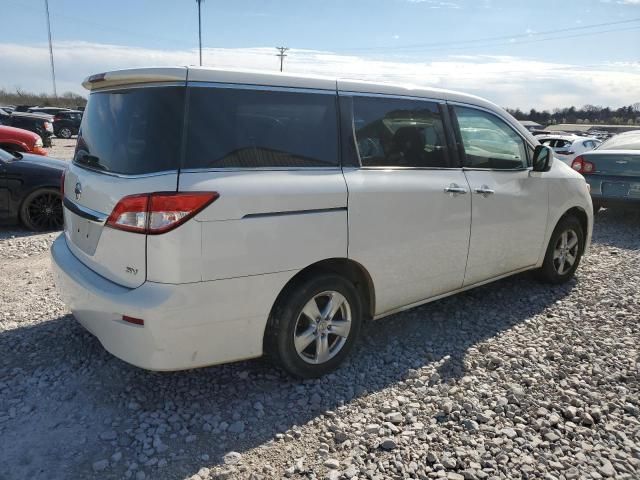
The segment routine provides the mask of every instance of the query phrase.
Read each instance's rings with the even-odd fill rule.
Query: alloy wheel
[[[336,356],[345,345],[351,329],[352,314],[350,305],[345,297],[337,291],[326,291],[316,295],[307,302],[298,316],[294,330],[294,343],[295,349],[300,358],[307,363],[314,364],[322,364]]]
[[[574,230],[570,229],[563,232],[559,237],[554,248],[553,259],[553,264],[556,271],[559,275],[564,275],[573,267],[578,257],[579,241],[577,233]]]
[[[62,228],[63,224],[63,218],[62,203],[59,195],[48,192],[39,195],[32,199],[27,208],[28,220],[30,224],[38,230],[57,230]]]

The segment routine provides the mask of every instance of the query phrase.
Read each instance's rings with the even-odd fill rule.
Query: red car
[[[30,131],[18,128],[0,125],[0,148],[9,151],[24,153],[28,153],[46,156],[48,154],[47,150],[43,147],[43,141],[39,135]]]

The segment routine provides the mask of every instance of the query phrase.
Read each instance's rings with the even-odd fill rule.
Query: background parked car
[[[51,115],[55,115],[61,112],[68,111],[71,109],[60,107],[32,107],[28,109],[28,112],[33,113],[41,113]]]
[[[15,223],[20,222],[29,229],[37,231],[56,230],[61,229],[63,224],[62,199],[60,188],[63,173],[67,166],[67,162],[60,160],[22,153],[9,152],[0,148],[0,223]]]
[[[54,134],[58,137],[67,139],[72,137],[73,135],[77,135],[79,130],[82,117],[82,112],[74,110],[70,110],[66,111],[62,111],[55,115],[53,124]]]
[[[552,147],[558,159],[570,166],[577,155],[596,148],[601,143],[597,138],[591,137],[585,137],[573,135],[550,135],[546,136],[538,136],[539,143]]]
[[[10,115],[11,115],[11,111],[7,110],[6,107],[0,107],[0,125],[3,125],[8,124]]]
[[[14,112],[7,117],[3,117],[2,122],[5,125],[23,129],[31,131],[37,134],[41,137],[45,147],[51,147],[51,138],[53,134],[53,117],[49,115],[33,113]]]
[[[606,141],[595,150],[582,154],[575,158],[571,167],[583,175],[591,187],[591,195],[595,213],[602,207],[631,207],[640,208],[640,130],[618,134]]]
[[[8,113],[14,112],[15,106],[11,105],[3,105],[5,106],[0,106],[0,109],[5,111]]]
[[[0,148],[12,152],[29,153],[46,156],[48,152],[43,146],[43,143],[41,137],[35,133],[27,130],[6,126],[0,126]]]

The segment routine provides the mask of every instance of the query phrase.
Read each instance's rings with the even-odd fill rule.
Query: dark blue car
[[[595,212],[604,207],[628,207],[640,209],[640,130],[636,130],[619,134],[602,143],[597,149],[585,153],[575,158],[572,164],[573,168],[584,176],[591,189],[591,195]]]

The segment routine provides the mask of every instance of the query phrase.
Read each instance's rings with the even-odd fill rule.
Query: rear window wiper
[[[86,165],[91,168],[105,171],[108,169],[100,163],[99,157],[93,155],[87,154],[83,154],[78,156],[76,160],[77,163]]]

